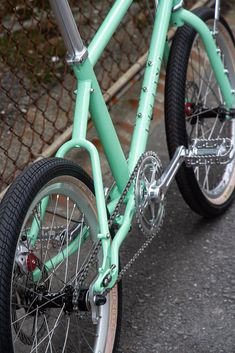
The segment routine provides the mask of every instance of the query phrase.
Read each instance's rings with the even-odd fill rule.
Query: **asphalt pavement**
[[[235,204],[221,218],[211,221],[206,220],[191,211],[182,198],[175,183],[173,183],[167,195],[167,201],[165,221],[159,234],[149,247],[142,255],[123,280],[123,319],[120,352],[131,353],[167,353],[171,352],[180,353],[235,353],[235,244],[234,240],[235,224],[234,216]],[[167,164],[168,157],[165,142],[165,137],[163,120],[160,120],[151,134],[149,150],[157,150],[164,164]],[[134,222],[132,230],[123,247],[122,256],[124,264],[134,251],[144,240],[145,236],[140,233],[137,223]]]

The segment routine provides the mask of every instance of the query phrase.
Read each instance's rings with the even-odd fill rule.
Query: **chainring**
[[[147,236],[154,235],[158,232],[159,228],[161,225],[164,214],[165,204],[165,199],[160,201],[149,197],[149,191],[150,185],[156,181],[162,176],[163,170],[161,162],[159,158],[155,152],[149,151],[145,155],[140,164],[136,177],[135,187],[135,191],[136,213],[137,221],[142,232]]]

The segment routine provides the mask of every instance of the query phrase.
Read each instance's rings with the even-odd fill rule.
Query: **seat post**
[[[220,18],[220,0],[216,0],[215,3],[215,9],[214,24],[214,34],[217,34],[217,25]]]
[[[61,33],[66,47],[68,52],[67,61],[70,64],[74,64],[83,62],[88,56],[88,51],[84,45],[79,32],[74,18],[71,9],[67,0],[49,0],[52,10]]]

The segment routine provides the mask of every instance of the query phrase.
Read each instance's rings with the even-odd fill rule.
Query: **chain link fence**
[[[65,49],[52,15],[48,1],[44,0],[20,0],[16,2],[9,0],[1,0],[0,7],[0,161],[0,192],[6,188],[23,168],[30,162],[38,158],[53,141],[71,125],[73,111],[75,82],[70,69],[64,62],[65,54]],[[139,0],[134,2],[118,30],[105,51],[96,67],[96,72],[104,94],[147,50],[151,31],[153,2]],[[113,1],[109,0],[79,1],[72,0],[70,4],[85,43],[87,45],[105,16]],[[196,1],[188,1],[186,6],[190,6]],[[106,99],[109,103],[112,97],[106,95]]]

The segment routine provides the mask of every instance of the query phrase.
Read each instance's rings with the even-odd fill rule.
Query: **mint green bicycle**
[[[93,68],[133,0],[116,0],[108,15],[88,47],[84,47],[67,0],[49,0],[68,50],[68,62],[72,65],[78,82],[72,139],[60,147],[55,158],[42,160],[30,166],[15,180],[2,201],[0,211],[0,352],[17,353],[48,353],[81,352],[112,353],[117,348],[121,316],[121,279],[123,275],[156,235],[163,220],[166,193],[175,175],[182,195],[191,208],[204,217],[214,217],[221,214],[230,206],[234,197],[235,177],[234,145],[235,141],[235,41],[229,26],[220,15],[220,3],[216,0],[215,11],[204,7],[192,13],[183,8],[183,0],[155,1],[156,13],[134,131],[128,158],[125,158],[99,87]],[[167,140],[171,161],[164,171],[160,159],[153,151],[145,152],[161,65],[164,58],[167,63],[165,106]],[[104,191],[99,155],[94,145],[85,138],[89,111],[103,146],[115,182],[108,192]],[[130,229],[135,214],[141,230],[145,235],[144,243],[132,259],[120,270],[119,250]],[[90,154],[93,180],[76,164],[63,158],[73,148],[83,148]],[[178,27],[171,49],[166,36],[170,25]]]

